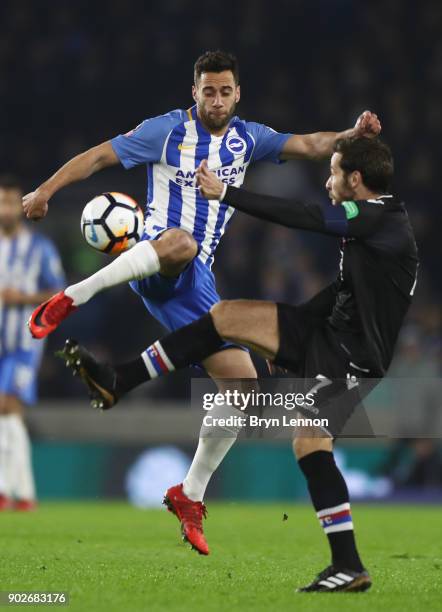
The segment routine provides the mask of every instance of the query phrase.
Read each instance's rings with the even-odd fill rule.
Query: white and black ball
[[[93,248],[105,253],[116,254],[129,249],[139,241],[143,232],[144,218],[142,210],[136,201],[127,195],[117,192],[108,192],[95,197],[85,205],[81,218],[81,231],[88,244]]]

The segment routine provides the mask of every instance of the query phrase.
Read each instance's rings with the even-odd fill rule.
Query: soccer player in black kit
[[[416,244],[404,204],[389,192],[393,173],[393,160],[389,147],[376,138],[350,138],[337,141],[331,161],[329,178],[326,185],[332,204],[319,205],[255,194],[223,184],[203,162],[198,171],[200,189],[204,197],[220,199],[239,210],[259,218],[294,228],[341,237],[341,259],[338,279],[308,302],[297,306],[261,301],[238,300],[220,302],[204,317],[166,336],[152,345],[135,361],[115,367],[98,363],[88,351],[69,340],[63,354],[70,366],[78,372],[88,387],[94,404],[108,409],[126,392],[151,378],[150,372],[167,372],[202,360],[218,350],[224,341],[234,342],[249,348],[299,377],[315,380],[315,406],[320,410],[317,416],[328,418],[329,426],[325,431],[316,427],[304,428],[293,444],[295,455],[306,480],[314,508],[331,546],[331,564],[301,591],[361,591],[370,588],[371,580],[356,549],[347,485],[333,458],[333,443],[359,402],[365,385],[384,376],[390,364],[398,334],[414,293],[418,264]]]

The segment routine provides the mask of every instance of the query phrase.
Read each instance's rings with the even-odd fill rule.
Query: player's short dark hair
[[[339,164],[346,174],[355,171],[360,171],[365,186],[369,189],[377,193],[386,193],[390,188],[394,170],[394,163],[392,153],[388,145],[383,142],[378,138],[356,137],[337,139],[334,148],[334,152],[340,153],[342,157]]]
[[[9,190],[15,190],[23,192],[23,185],[20,179],[16,175],[10,174],[0,174],[0,189]]]
[[[235,83],[239,84],[239,66],[237,58],[231,53],[219,50],[214,51],[207,51],[196,60],[194,67],[194,79],[196,84],[203,72],[212,72],[219,73],[228,70],[232,72],[234,77]]]

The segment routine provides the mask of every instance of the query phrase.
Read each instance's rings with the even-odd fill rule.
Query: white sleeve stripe
[[[328,508],[321,510],[317,513],[318,518],[339,512],[350,509],[350,504],[351,503],[348,502],[341,504],[334,507]]]
[[[144,351],[141,355],[141,356],[145,364],[149,374],[152,379],[158,377],[158,373],[157,373],[148,356]]]
[[[256,142],[253,136],[250,132],[247,131],[246,133],[248,134],[251,139],[253,143],[253,147],[249,158],[249,163],[253,155],[254,151],[254,150],[256,147]]]
[[[353,525],[352,521],[348,521],[346,522],[329,526],[328,527],[324,527],[324,531],[326,534],[331,533],[339,532],[347,530],[353,530]]]
[[[162,359],[166,365],[169,371],[174,371],[175,369],[174,365],[173,365],[160,343],[161,342],[156,342],[155,341],[154,346],[160,355]]]

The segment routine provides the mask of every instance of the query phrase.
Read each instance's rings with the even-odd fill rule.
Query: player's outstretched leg
[[[57,354],[87,386],[92,395],[94,407],[109,408],[115,404],[122,395],[145,382],[191,364],[201,362],[219,351],[226,340],[249,346],[267,358],[272,358],[275,354],[278,346],[276,311],[276,305],[269,302],[255,302],[241,300],[234,302],[221,302],[208,313],[196,321],[173,332],[151,345],[135,360],[125,364],[110,366],[99,362],[85,348],[80,346],[74,341],[68,340],[64,349]],[[228,331],[230,317],[232,332]]]
[[[216,331],[210,313],[197,321],[167,335],[161,342],[157,341],[152,345],[137,359],[131,362],[117,366],[112,366],[100,363],[87,349],[81,346],[74,340],[68,339],[63,349],[56,353],[72,371],[74,375],[78,376],[88,388],[92,407],[103,409],[111,408],[123,394],[141,384],[159,376],[166,374],[180,367],[184,367],[201,361],[209,355],[218,351],[224,342]]]
[[[160,272],[167,276],[177,276],[183,269],[195,256],[197,252],[197,246],[195,240],[186,232],[176,228],[172,228],[163,233],[159,240],[153,242],[145,240],[141,241],[128,251],[123,253],[108,265],[84,280],[67,288],[36,308],[29,319],[28,325],[32,335],[40,339],[45,337],[56,329],[64,319],[80,306],[88,301],[96,294],[106,289],[128,281],[146,278]]]
[[[299,589],[300,592],[335,592],[339,591],[356,592],[367,590],[371,585],[371,580],[369,574],[363,566],[356,547],[348,490],[344,479],[335,462],[332,450],[332,438],[322,438],[314,428],[310,430],[313,437],[308,437],[308,429],[294,440],[294,450],[299,465],[305,476],[313,505],[321,525],[328,539],[331,551],[331,564],[314,579],[312,583],[305,587]]]

